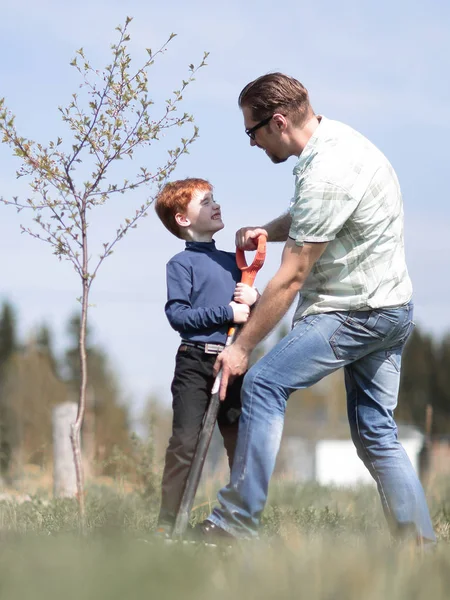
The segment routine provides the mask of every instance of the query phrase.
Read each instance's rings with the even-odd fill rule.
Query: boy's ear
[[[177,213],[175,216],[175,219],[177,223],[180,227],[189,227],[191,224],[190,220],[187,217],[187,216],[181,213]]]

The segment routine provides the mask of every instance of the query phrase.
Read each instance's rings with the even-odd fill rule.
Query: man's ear
[[[286,130],[288,125],[288,124],[287,120],[285,116],[279,113],[275,113],[272,118],[272,120],[275,124],[278,130],[282,132]]]
[[[191,224],[190,220],[187,217],[187,216],[181,213],[177,213],[175,216],[175,219],[177,223],[180,227],[189,227]]]

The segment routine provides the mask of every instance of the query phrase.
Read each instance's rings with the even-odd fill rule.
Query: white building
[[[308,439],[299,436],[289,435],[284,437],[277,465],[277,474],[285,476],[291,480],[300,482],[315,481],[323,485],[352,486],[362,483],[374,483],[373,479],[356,452],[355,447],[351,439]],[[423,442],[423,435],[413,427],[407,426],[399,426],[399,439],[418,473],[419,455]]]

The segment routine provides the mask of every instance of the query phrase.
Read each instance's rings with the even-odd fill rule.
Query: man
[[[239,99],[250,144],[262,149],[275,164],[294,156],[299,158],[294,170],[295,192],[289,212],[262,227],[246,227],[236,233],[236,243],[241,249],[255,249],[257,235],[265,233],[270,241],[286,241],[280,268],[269,283],[251,317],[242,330],[236,342],[219,355],[215,369],[223,368],[221,394],[223,399],[229,379],[245,372],[251,351],[275,326],[285,314],[295,297],[300,292],[292,331],[250,369],[245,377],[242,392],[243,408],[230,484],[218,493],[220,505],[199,527],[199,534],[206,539],[221,537],[256,537],[280,443],[287,399],[294,390],[308,387],[339,368],[344,367],[351,435],[358,454],[376,481],[385,515],[394,536],[412,535],[422,544],[436,542],[423,489],[403,448],[398,441],[393,412],[397,404],[402,350],[413,327],[412,289],[405,262],[403,235],[403,209],[401,193],[395,172],[385,156],[363,136],[346,125],[315,114],[310,104],[307,90],[296,80],[278,72],[259,77],[242,90]]]

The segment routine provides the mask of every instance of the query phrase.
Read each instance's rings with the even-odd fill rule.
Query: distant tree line
[[[62,357],[55,357],[51,331],[48,326],[42,325],[24,342],[19,342],[17,320],[14,307],[5,301],[0,309],[0,470],[3,477],[8,477],[29,462],[46,468],[52,461],[52,409],[56,404],[69,400],[76,401],[80,383],[80,369],[78,349],[79,316],[73,316],[68,322],[69,344]],[[119,387],[117,377],[111,368],[106,351],[92,345],[88,334],[88,360],[90,376],[88,397],[88,408],[83,434],[85,460],[97,474],[113,474],[117,465],[109,458],[115,453],[127,454],[130,450],[129,411]]]
[[[421,430],[424,431],[426,407],[428,403],[433,409],[431,434],[441,436],[450,434],[450,334],[446,334],[439,340],[434,339],[431,335],[422,331],[417,326],[408,341],[403,355],[401,383],[398,408],[396,412],[397,420],[415,425]]]
[[[45,468],[52,464],[52,409],[58,403],[76,399],[80,381],[80,368],[78,352],[79,316],[73,316],[67,323],[68,345],[61,357],[55,355],[50,327],[42,325],[25,341],[19,341],[16,311],[10,303],[4,302],[0,309],[0,474],[4,478],[20,471],[23,466],[30,463]],[[142,486],[148,485],[150,471],[162,461],[170,432],[171,410],[153,397],[149,402],[144,417],[145,424],[149,424],[149,439],[143,443],[130,431],[130,412],[106,351],[92,344],[90,331],[87,338],[90,381],[88,396],[88,408],[83,430],[83,455],[92,475],[115,475],[119,469],[142,478]],[[399,403],[396,413],[396,421],[413,425],[424,432],[427,404],[433,407],[432,436],[450,435],[450,333],[438,340],[416,327],[408,342],[403,357]],[[346,405],[342,377],[338,376],[323,386],[295,392],[288,404],[286,430],[300,432],[302,424],[306,426],[312,417],[324,415],[330,430],[327,435],[336,434],[336,423],[346,423]],[[268,348],[264,342],[255,351],[252,363],[264,355]],[[277,340],[287,334],[286,324],[282,323],[277,334]]]

